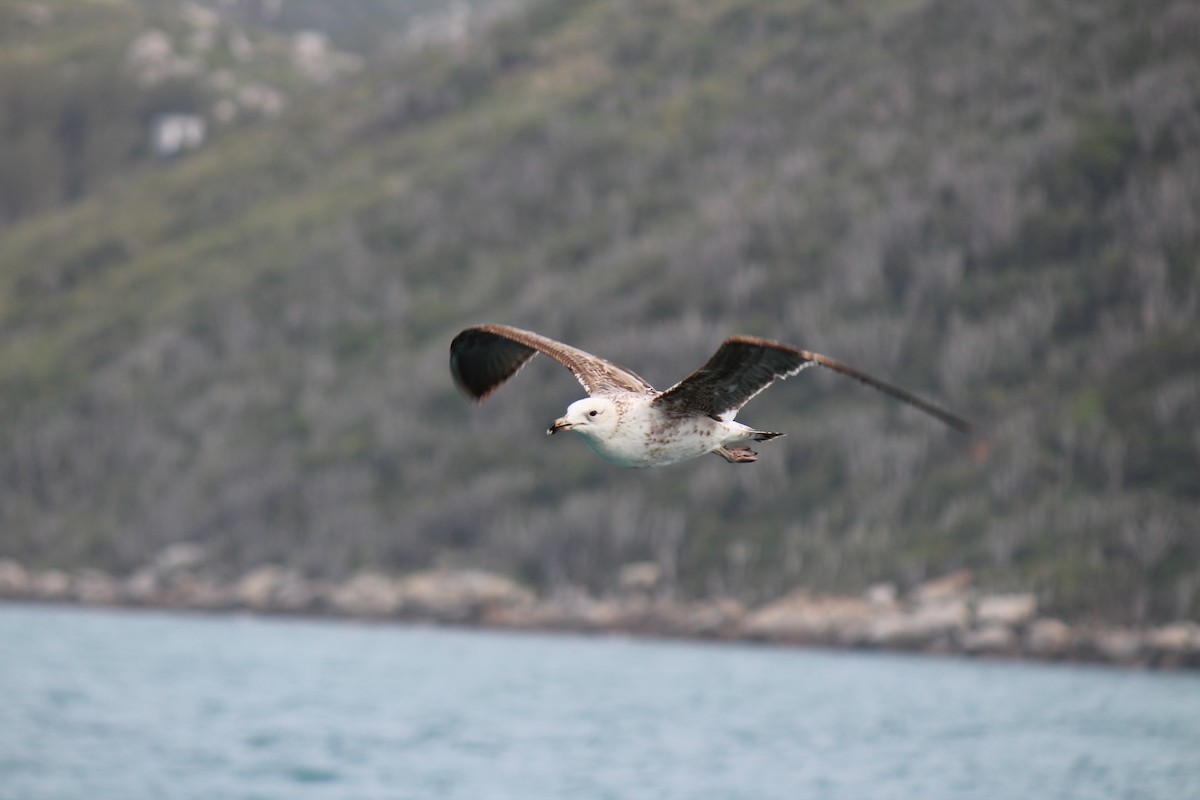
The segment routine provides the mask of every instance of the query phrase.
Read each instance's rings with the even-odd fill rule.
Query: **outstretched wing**
[[[960,432],[969,433],[973,427],[969,422],[905,390],[827,357],[767,339],[743,336],[728,338],[705,365],[655,400],[655,404],[673,413],[718,416],[733,415],[751,399],[776,380],[792,376],[809,366],[818,365],[846,375],[924,411]]]
[[[465,329],[453,339],[450,351],[450,370],[458,387],[476,401],[482,400],[511,377],[539,351],[568,368],[590,395],[606,392],[629,391],[656,395],[656,390],[647,382],[631,371],[611,362],[539,334],[500,324],[486,324]]]

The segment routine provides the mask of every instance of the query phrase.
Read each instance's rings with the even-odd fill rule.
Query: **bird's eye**
[[[596,417],[598,414],[598,410],[593,409],[589,412],[589,416],[592,417]]]

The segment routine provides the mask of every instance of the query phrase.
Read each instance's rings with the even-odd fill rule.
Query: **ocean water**
[[[988,798],[1200,798],[1200,675],[785,649],[412,628],[400,626],[0,606],[0,797],[4,800],[93,800],[373,798],[871,798]]]

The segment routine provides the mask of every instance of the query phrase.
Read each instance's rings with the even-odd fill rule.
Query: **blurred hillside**
[[[539,2],[463,32],[390,47],[382,3],[347,4],[368,23],[323,37],[332,72],[317,77],[298,62],[295,29],[167,1],[3,3],[0,153],[0,553],[36,565],[129,569],[169,542],[201,542],[233,570],[271,561],[336,578],[364,565],[405,570],[441,563],[502,569],[544,590],[610,587],[622,563],[656,560],[680,595],[766,599],[795,586],[852,591],[881,579],[905,584],[967,566],[989,587],[1036,589],[1044,607],[1066,616],[1140,620],[1200,615],[1200,60],[1200,7],[1187,0],[778,2],[739,0]],[[540,359],[478,409],[457,397],[446,369],[448,341],[462,326],[486,320],[526,326],[620,361],[664,389],[688,373],[732,332],[769,336],[843,359],[975,418],[984,431],[972,442],[851,381],[811,371],[755,399],[740,418],[790,436],[761,447],[758,463],[742,467],[707,458],[648,473],[602,465],[579,442],[541,432],[581,390],[564,370]],[[212,133],[200,148],[163,162],[146,153],[145,123],[167,110],[203,116]],[[149,28],[164,33],[174,57],[195,58],[195,73],[141,84],[128,54]],[[247,84],[279,92],[278,108],[219,115]],[[194,49],[198,17],[217,33],[201,58]],[[265,57],[237,61],[242,38]],[[333,5],[309,1],[314,27]]]
[[[148,157],[160,156],[151,133],[161,117],[196,114],[216,136],[265,118],[277,118],[288,105],[361,70],[365,58],[379,58],[429,44],[460,42],[491,15],[516,5],[515,0],[456,0],[356,0],[342,4],[319,0],[230,0],[206,3],[175,0],[106,0],[102,3],[73,0],[8,0],[0,4],[0,224],[76,200]]]

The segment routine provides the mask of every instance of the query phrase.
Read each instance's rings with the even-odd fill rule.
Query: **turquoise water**
[[[1200,676],[865,654],[236,618],[0,606],[0,798],[7,800],[218,798],[853,798],[988,798],[1200,798]]]

